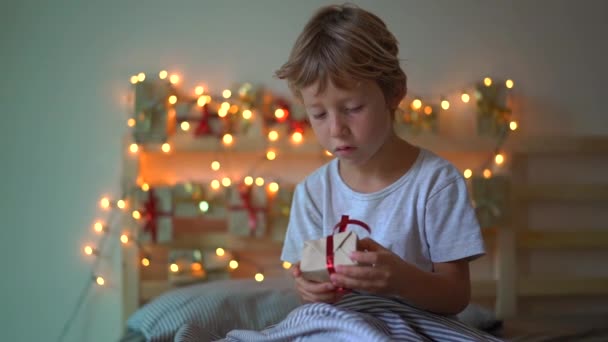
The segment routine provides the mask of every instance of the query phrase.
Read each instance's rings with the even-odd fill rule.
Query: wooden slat
[[[608,278],[590,278],[578,277],[566,278],[551,276],[539,276],[535,277],[520,278],[517,283],[516,290],[518,297],[557,297],[580,296],[604,296],[608,295]],[[495,297],[497,294],[497,281],[493,280],[475,280],[471,282],[472,298]]]
[[[527,249],[604,249],[608,250],[608,229],[604,231],[592,230],[564,231],[551,231],[529,230],[518,232],[517,241],[517,247]]]
[[[577,202],[586,201],[608,201],[608,185],[600,184],[602,185],[593,184],[585,185],[565,184],[533,185],[529,185],[513,184],[513,191],[516,200],[531,201],[538,201],[542,200],[551,201],[573,201]]]
[[[573,278],[567,278],[559,277],[559,278],[539,276],[535,277],[520,279],[518,283],[518,291],[521,296],[583,296],[608,295],[608,278],[585,278],[581,277]]]

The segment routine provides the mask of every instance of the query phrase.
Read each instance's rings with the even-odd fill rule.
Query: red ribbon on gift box
[[[248,224],[250,231],[250,235],[254,237],[255,233],[257,220],[257,212],[261,211],[264,212],[268,209],[264,207],[257,207],[253,206],[252,199],[252,187],[242,183],[238,187],[239,195],[241,200],[243,204],[239,206],[230,206],[229,209],[232,210],[239,210],[246,209],[248,216]]]
[[[335,273],[334,256],[334,246],[333,235],[329,235],[326,239],[326,267],[329,275]],[[339,233],[345,232],[347,228],[348,224],[354,224],[360,226],[365,229],[371,234],[371,230],[367,224],[359,220],[350,219],[348,215],[342,215],[341,219],[339,223],[334,226],[334,233],[337,229]]]
[[[159,210],[158,199],[155,191],[152,187],[148,191],[148,198],[144,204],[144,207],[142,211],[142,216],[145,221],[143,228],[144,232],[150,233],[153,242],[156,243],[158,238],[158,218],[166,216],[173,216],[173,212],[163,212]]]

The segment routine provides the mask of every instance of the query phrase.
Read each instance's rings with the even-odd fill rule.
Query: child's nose
[[[340,114],[335,114],[337,115],[331,115],[330,124],[330,135],[333,137],[339,137],[343,136],[348,132],[348,128]]]

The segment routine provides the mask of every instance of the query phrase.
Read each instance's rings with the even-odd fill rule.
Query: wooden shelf
[[[579,185],[575,184],[557,184],[521,185],[515,184],[513,187],[513,195],[516,200],[525,201],[571,201],[575,202],[596,201],[608,201],[608,185],[600,184]]]

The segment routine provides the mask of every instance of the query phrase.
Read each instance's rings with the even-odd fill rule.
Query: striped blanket
[[[350,294],[334,305],[322,303],[314,303],[301,306],[292,311],[282,322],[261,331],[243,330],[232,330],[224,337],[195,325],[184,325],[175,336],[175,342],[196,342],[216,340],[229,341],[266,341],[270,342],[289,341],[462,341],[501,341],[495,337],[474,329],[455,319],[423,311],[398,300],[369,295]]]

